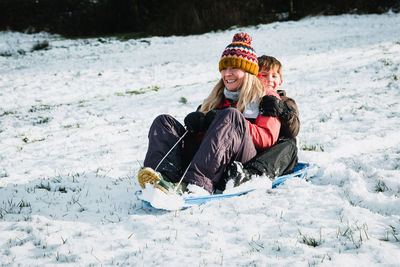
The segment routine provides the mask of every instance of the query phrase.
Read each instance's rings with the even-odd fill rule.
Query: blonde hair
[[[264,88],[260,80],[254,75],[246,72],[244,78],[243,83],[240,89],[239,99],[238,99],[236,107],[242,114],[244,110],[248,103],[252,102],[256,100],[259,102],[264,94]],[[205,113],[216,108],[223,103],[224,97],[224,88],[225,88],[222,78],[216,85],[215,85],[210,94],[203,102],[200,111]]]

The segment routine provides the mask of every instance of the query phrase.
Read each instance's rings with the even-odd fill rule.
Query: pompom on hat
[[[259,69],[257,57],[255,50],[252,48],[251,43],[252,39],[246,32],[242,32],[234,35],[232,43],[227,46],[223,52],[221,58],[219,62],[219,71],[220,71],[228,67],[234,67],[239,68],[254,75],[258,75],[258,71]]]

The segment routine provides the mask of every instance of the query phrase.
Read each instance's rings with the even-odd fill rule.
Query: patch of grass
[[[51,121],[51,118],[49,117],[38,117],[36,121],[33,122],[33,125],[37,125],[44,124],[49,123],[47,122]]]
[[[31,108],[27,111],[31,113],[46,111],[50,110],[54,108],[65,106],[70,106],[76,103],[64,103],[62,104],[56,104],[54,105],[42,104],[29,107]],[[86,100],[82,100],[78,102],[80,104],[85,102],[89,102]],[[15,114],[13,111],[11,114]]]
[[[11,111],[4,111],[4,112],[0,114],[0,117],[4,116],[11,115],[15,114],[15,112]]]
[[[15,202],[14,199],[10,199],[5,202],[3,200],[3,204],[1,208],[0,206],[0,211],[1,213],[0,218],[3,218],[3,212],[6,214],[21,214],[23,208],[27,208],[31,207],[31,204],[29,202],[25,201],[22,198],[19,202]]]
[[[313,237],[302,234],[300,230],[298,230],[299,232],[299,240],[300,242],[309,246],[316,247],[320,245],[321,243],[321,228],[320,231],[320,240],[318,241]]]
[[[77,256],[72,254],[73,255],[67,255],[60,253],[57,250],[55,257],[56,261],[58,262],[67,263],[71,263],[76,262],[77,258]]]
[[[45,138],[40,138],[38,139],[34,138],[30,140],[28,137],[25,137],[21,140],[25,143],[29,143],[40,142],[45,140]]]
[[[38,185],[34,187],[37,189],[43,189],[49,191],[51,191],[51,187],[49,182],[48,181],[46,185],[43,181]]]
[[[5,178],[9,176],[6,170],[4,169],[0,169],[0,178]]]
[[[50,110],[52,107],[50,105],[42,104],[41,105],[33,106],[31,106],[31,107],[28,111],[32,113],[40,111]]]
[[[304,144],[302,145],[301,145],[300,149],[304,151],[309,151],[324,152],[324,147],[322,145],[318,144],[312,144],[310,145]]]
[[[62,193],[67,193],[67,191],[65,187],[60,187],[59,186],[58,191]]]
[[[136,95],[145,94],[147,92],[152,91],[156,91],[156,92],[160,90],[160,87],[155,85],[154,86],[150,86],[143,88],[138,89],[140,90],[127,90],[124,92],[118,92],[114,94],[117,96]]]
[[[0,56],[5,57],[11,57],[12,55],[12,53],[8,51],[2,51],[4,52],[0,52]]]
[[[136,95],[143,94],[146,92],[144,91],[136,90],[132,90],[130,91],[126,91],[125,94],[128,95]]]
[[[316,247],[319,245],[318,241],[314,240],[316,239],[312,237],[308,237],[304,235],[303,235],[300,241],[305,244],[309,246]]]
[[[375,187],[375,191],[378,192],[384,192],[388,190],[389,189],[384,182],[385,181],[383,181],[380,179]]]
[[[14,52],[10,51],[2,51],[1,53],[0,51],[0,56],[5,57],[12,57],[13,55],[17,55]],[[18,49],[17,52],[18,55],[26,55],[26,54],[25,50],[21,49]]]
[[[147,87],[152,91],[159,91],[160,89],[160,87],[158,86],[149,86],[151,87]]]
[[[396,241],[396,242],[400,242],[399,238],[397,237],[398,233],[395,227],[391,225],[389,225],[391,229],[391,232],[393,236]]]
[[[384,241],[391,241],[392,236],[395,242],[400,242],[400,238],[399,234],[397,230],[394,226],[390,225],[389,224],[390,229],[386,229],[385,232],[384,237],[381,239],[379,240]]]
[[[260,252],[261,250],[265,248],[263,243],[260,241],[255,241],[253,240],[249,242],[249,246],[250,246],[252,251]]]
[[[80,128],[80,124],[78,123],[74,124],[70,124],[62,126],[66,129],[75,128]]]
[[[18,205],[19,208],[22,208],[31,207],[31,204],[30,203],[23,200],[21,200]]]
[[[326,122],[332,119],[332,114],[321,114],[320,117],[319,122]]]
[[[393,62],[389,59],[383,59],[383,58],[378,61],[383,64],[385,66],[392,66],[393,64]]]
[[[346,90],[345,88],[341,88],[339,89],[335,89],[335,92],[338,93],[339,93]]]
[[[188,103],[188,101],[185,97],[181,97],[179,100],[179,103],[186,104]]]
[[[78,102],[78,106],[81,107],[85,107],[85,105],[84,104],[90,101],[86,100],[81,100]]]
[[[324,255],[321,261],[322,264],[325,260],[326,259],[328,259],[330,262],[332,260],[331,256],[327,253],[325,254]]]
[[[369,239],[368,232],[367,234],[368,229],[368,225],[365,223],[360,226],[359,226],[356,222],[354,226],[350,226],[349,223],[345,228],[345,229],[338,228],[337,234],[337,238],[345,237],[346,239],[351,241],[356,249],[360,248],[365,239]]]
[[[32,46],[31,51],[32,52],[41,50],[45,50],[49,49],[49,42],[46,40],[42,41],[38,41]]]

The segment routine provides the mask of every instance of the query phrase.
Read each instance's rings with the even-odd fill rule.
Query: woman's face
[[[230,91],[236,91],[240,89],[243,83],[243,82],[245,75],[245,71],[242,71],[244,70],[237,68],[229,67],[225,69],[224,69],[220,72],[221,74],[221,78],[223,81],[226,88]]]

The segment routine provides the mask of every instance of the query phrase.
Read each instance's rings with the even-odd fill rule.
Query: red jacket
[[[258,115],[254,123],[252,123],[247,119],[250,133],[252,137],[253,142],[257,150],[260,151],[264,150],[274,145],[278,139],[281,125],[279,118],[275,117],[270,117]],[[235,107],[237,103],[233,103],[226,99],[225,99],[223,104],[219,106],[219,108],[228,107]],[[272,95],[280,99],[280,97],[276,91],[268,90],[265,95]]]
[[[275,117],[270,117],[258,115],[254,124],[248,122],[251,136],[252,136],[253,142],[257,150],[264,150],[274,145],[278,139],[281,125],[279,118]],[[280,98],[276,91],[268,90],[265,95],[271,95],[275,96],[280,99]]]

